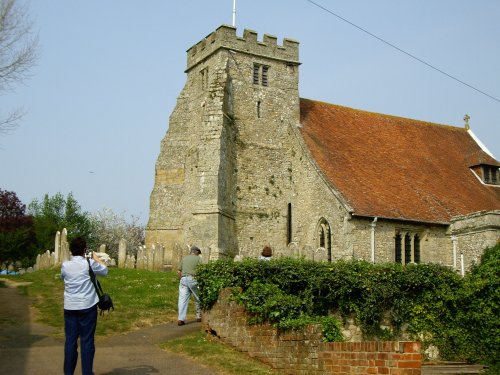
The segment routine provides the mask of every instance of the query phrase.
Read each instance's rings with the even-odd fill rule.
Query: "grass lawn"
[[[216,370],[221,374],[261,375],[282,374],[276,371],[256,360],[253,360],[247,356],[217,341],[217,339],[212,339],[203,332],[200,332],[195,334],[184,337],[181,339],[171,340],[163,344],[162,348],[166,349],[172,352],[183,354],[199,361]]]
[[[99,315],[96,336],[104,336],[122,333],[140,328],[177,320],[178,276],[173,272],[154,272],[138,270],[111,268],[107,277],[99,277],[103,290],[112,297],[115,308],[114,312]],[[235,375],[255,374],[259,375],[272,374],[280,374],[265,365],[209,337],[205,333],[200,331],[199,333],[163,343],[162,348],[191,358],[215,370],[220,374]],[[63,336],[63,284],[59,274],[60,268],[48,269],[18,276],[1,276],[14,281],[31,282],[31,284],[17,288],[24,293],[34,300],[37,321],[56,328],[56,335]],[[194,319],[194,306],[191,300],[189,319]],[[0,288],[5,283],[0,282]]]

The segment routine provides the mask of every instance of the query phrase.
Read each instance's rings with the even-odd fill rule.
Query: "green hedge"
[[[200,266],[197,271],[202,307],[207,310],[216,302],[220,289],[227,287],[238,287],[243,291],[233,297],[245,307],[252,317],[251,322],[258,323],[267,321],[282,330],[297,328],[313,322],[321,323],[326,341],[338,341],[342,339],[340,322],[336,320],[335,315],[343,320],[353,317],[367,339],[397,339],[403,330],[413,339],[421,341],[424,347],[435,345],[439,349],[443,359],[479,361],[493,363],[499,358],[500,336],[499,312],[500,300],[500,245],[485,251],[481,264],[474,266],[464,279],[448,268],[437,264],[414,264],[406,266],[395,264],[373,264],[358,260],[323,263],[285,258],[265,262],[247,258],[243,262],[219,261]],[[389,319],[392,328],[381,328],[381,324]]]

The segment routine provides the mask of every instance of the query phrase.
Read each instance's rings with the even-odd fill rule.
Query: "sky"
[[[186,50],[223,24],[231,25],[233,0],[70,0],[25,0],[40,41],[39,58],[29,80],[13,92],[4,93],[0,98],[0,113],[4,114],[13,108],[22,107],[27,111],[18,128],[7,136],[0,136],[0,189],[14,191],[24,204],[48,195],[72,193],[84,212],[94,212],[107,208],[126,217],[135,217],[146,225],[149,212],[149,197],[154,184],[154,172],[161,141],[168,128],[168,119],[185,82]],[[299,91],[301,97],[379,113],[462,127],[464,114],[469,114],[471,130],[498,160],[500,155],[500,0],[428,0],[412,1],[390,0],[314,0],[330,13],[305,0],[236,0],[236,33],[241,36],[245,28],[257,31],[261,40],[264,33],[277,36],[279,45],[284,37],[300,41],[300,76]],[[493,97],[489,97],[412,58],[409,54]]]

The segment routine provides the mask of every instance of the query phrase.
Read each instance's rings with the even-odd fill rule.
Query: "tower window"
[[[253,83],[255,84],[259,84],[260,66],[261,65],[255,64],[254,63],[253,70]]]
[[[261,118],[261,101],[258,101],[257,104],[257,117],[260,118]]]
[[[264,86],[268,86],[268,71],[269,67],[267,66],[262,66],[262,85]]]
[[[289,245],[292,241],[292,204],[290,203],[288,203],[287,216],[287,242]]]
[[[259,64],[255,63],[253,66],[253,83],[257,85],[268,86],[269,82],[269,77],[268,73],[269,71],[269,66]]]
[[[201,73],[201,83],[202,89],[207,89],[208,87],[208,67],[203,69],[202,69],[200,73]]]

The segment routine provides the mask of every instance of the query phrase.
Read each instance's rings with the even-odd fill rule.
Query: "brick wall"
[[[420,375],[422,359],[420,351],[420,344],[415,342],[357,342],[327,343],[322,341],[322,335],[320,326],[316,325],[307,326],[304,330],[284,333],[278,331],[268,324],[252,325],[247,325],[247,314],[242,306],[230,300],[231,290],[226,288],[221,293],[217,302],[211,310],[204,313],[203,322],[205,329],[218,337],[227,344],[287,374],[296,375],[365,374]]]
[[[322,350],[319,354],[319,362],[320,362],[325,374],[382,374],[405,375],[421,375],[422,357],[420,351],[420,344],[415,342],[406,342],[388,341],[380,342],[372,341],[362,342],[324,343],[322,346]]]

